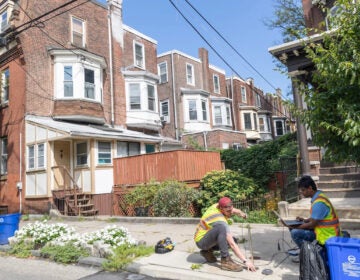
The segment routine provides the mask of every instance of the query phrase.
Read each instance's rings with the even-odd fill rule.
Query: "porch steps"
[[[94,216],[98,214],[98,210],[97,210],[92,202],[92,199],[90,194],[78,193],[76,194],[70,194],[65,196],[65,199],[71,211],[68,212],[68,215],[71,216],[79,215],[80,216]]]

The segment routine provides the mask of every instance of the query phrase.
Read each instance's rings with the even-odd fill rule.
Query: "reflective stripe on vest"
[[[341,234],[340,226],[338,217],[334,208],[328,198],[322,193],[320,193],[317,198],[313,201],[311,208],[311,212],[312,212],[312,208],[315,203],[323,203],[327,206],[328,206],[330,210],[328,215],[322,220],[320,220],[314,230],[316,235],[316,239],[318,240],[319,244],[324,245],[327,239],[334,236],[340,236]]]
[[[194,237],[195,242],[199,242],[208,231],[212,228],[212,224],[216,222],[222,221],[228,223],[229,225],[229,221],[226,218],[220,211],[217,207],[218,205],[217,203],[209,207],[202,217],[198,225],[197,226],[196,231]]]

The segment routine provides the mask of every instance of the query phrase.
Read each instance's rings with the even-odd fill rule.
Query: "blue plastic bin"
[[[360,279],[360,239],[356,238],[332,237],[327,240],[325,244],[327,251],[331,280],[353,280]]]
[[[19,223],[21,214],[19,213],[14,213],[16,214],[12,214],[0,215],[0,245],[7,244],[8,244],[8,238],[14,236],[15,231],[19,229]]]

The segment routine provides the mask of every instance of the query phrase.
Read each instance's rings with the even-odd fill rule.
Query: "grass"
[[[103,267],[105,270],[112,271],[117,271],[124,268],[136,258],[144,256],[148,256],[154,253],[154,247],[144,246],[145,245],[135,246],[131,246],[124,244],[124,245],[117,247],[114,251],[114,255],[110,257],[108,257],[107,261],[103,263]]]
[[[48,258],[53,261],[65,264],[74,263],[78,262],[78,260],[82,257],[86,257],[90,255],[88,251],[84,248],[76,246],[70,243],[67,244],[63,246],[51,246],[47,245],[41,249],[41,255]]]

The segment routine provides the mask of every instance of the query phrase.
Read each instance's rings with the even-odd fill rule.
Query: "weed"
[[[42,256],[46,257],[56,262],[67,264],[71,263],[75,263],[78,262],[79,258],[89,256],[89,255],[88,251],[84,248],[77,246],[76,246],[72,243],[68,243],[62,246],[60,245],[47,245],[42,248],[41,251]]]
[[[191,267],[192,270],[200,269],[202,266],[202,264],[192,264]]]
[[[34,248],[34,243],[24,242],[26,241],[21,241],[21,242],[14,244],[9,252],[9,254],[14,255],[19,258],[27,258],[31,256],[31,250],[35,249]]]

